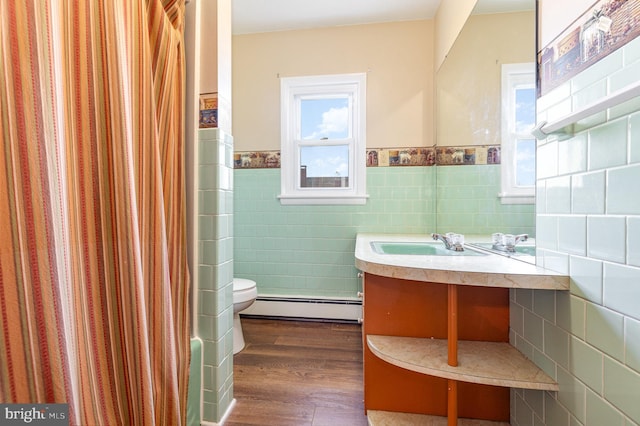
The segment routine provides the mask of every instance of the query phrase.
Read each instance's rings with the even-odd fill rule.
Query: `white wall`
[[[367,72],[367,148],[432,146],[434,142],[433,43],[433,21],[417,21],[361,25],[233,36],[234,141],[237,151],[264,150],[280,150],[280,77]]]
[[[470,15],[478,0],[458,0],[454,1],[441,1],[435,17],[435,42],[434,65],[435,70],[439,69],[449,52],[455,42],[467,19]]]

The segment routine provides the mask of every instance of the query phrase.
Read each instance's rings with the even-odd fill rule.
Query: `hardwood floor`
[[[354,426],[367,425],[363,404],[362,348],[361,325],[347,324],[242,318],[243,329],[246,345],[244,350],[234,356],[234,393],[237,403],[225,425],[332,426]]]

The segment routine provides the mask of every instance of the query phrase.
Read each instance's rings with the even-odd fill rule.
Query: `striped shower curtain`
[[[183,107],[184,75],[183,34],[184,0],[0,0],[0,403],[68,403],[72,425],[184,425],[189,361],[189,326],[183,155]]]

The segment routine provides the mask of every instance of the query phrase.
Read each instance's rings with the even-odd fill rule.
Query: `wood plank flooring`
[[[238,402],[224,425],[236,426],[240,425],[315,426],[367,426],[367,418],[364,413],[363,398],[362,347],[361,326],[356,324],[287,321],[281,320],[242,318],[246,346],[244,350],[234,356],[234,396]]]

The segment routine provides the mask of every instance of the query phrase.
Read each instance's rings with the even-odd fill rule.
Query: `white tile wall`
[[[589,170],[595,170],[612,167],[620,166],[626,164],[627,158],[626,152],[627,146],[627,126],[628,122],[626,117],[593,129],[589,131],[589,163],[588,161]]]
[[[640,269],[629,266],[609,263],[605,263],[603,274],[603,290],[604,306],[622,313],[636,319],[640,319]]]
[[[635,266],[640,266],[640,217],[627,217],[627,264]]]
[[[626,365],[636,370],[640,370],[640,321],[629,318],[625,318],[625,352],[624,361]]]
[[[621,216],[590,216],[587,220],[587,255],[592,258],[623,263],[625,262],[626,242],[626,238],[625,234],[626,230],[625,218]]]
[[[624,354],[624,316],[614,311],[592,303],[587,303],[586,308],[586,341],[606,354],[619,360],[623,360]]]
[[[638,397],[638,393],[640,389],[640,376],[634,371],[613,359],[605,356],[604,361],[604,386],[603,397],[613,405],[629,417],[631,421],[637,421],[640,417],[640,406]]]
[[[577,135],[569,140],[558,141],[558,173],[561,175],[586,171],[587,167],[587,133]]]
[[[632,163],[636,163],[640,162],[640,113],[636,113],[629,117],[629,162]]]
[[[581,298],[601,305],[603,301],[603,267],[602,262],[597,260],[583,257],[571,256],[570,261],[571,289],[571,294]]]
[[[640,215],[640,193],[637,185],[640,185],[640,164],[608,170],[607,175],[607,197],[606,208],[608,214]]]
[[[570,340],[570,362],[572,374],[588,387],[592,389],[597,394],[601,394],[603,386],[603,366],[602,366],[604,355],[593,346],[589,344],[584,340],[573,335]]]
[[[558,218],[558,227],[559,231],[558,238],[558,249],[563,252],[584,256],[586,253],[586,225],[587,221],[585,216],[580,216],[573,215],[569,216],[562,216]]]
[[[558,216],[548,215],[538,215],[536,222],[536,244],[538,249],[542,249],[557,250],[558,246]]]
[[[601,171],[588,173],[578,174],[571,176],[571,187],[572,209],[573,213],[596,214],[605,214],[605,172]]]
[[[538,179],[541,179],[558,176],[558,141],[548,143],[538,148],[537,171],[537,175]]]
[[[640,99],[634,99],[574,125],[575,134],[569,137],[552,136],[538,142],[536,222],[538,265],[568,273],[572,279],[570,291],[549,296],[546,292],[514,290],[511,296],[511,342],[545,371],[557,379],[560,385],[559,393],[546,392],[534,397],[535,391],[513,391],[512,396],[512,425],[586,426],[597,425],[640,426]],[[577,108],[640,79],[640,38],[637,38],[541,98],[537,104],[537,121],[552,121]]]
[[[570,176],[562,176],[546,180],[546,213],[570,213],[571,209],[571,180]]]

